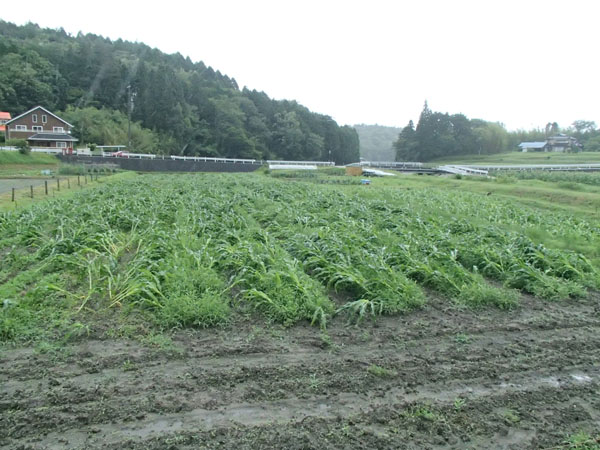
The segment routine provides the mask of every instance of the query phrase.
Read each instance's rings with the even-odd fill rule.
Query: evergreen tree
[[[359,146],[355,133],[337,125],[330,117],[315,114],[295,101],[274,101],[262,92],[239,89],[236,80],[200,62],[194,63],[180,54],[168,55],[142,44],[111,40],[91,34],[68,35],[62,30],[41,29],[36,25],[16,26],[0,20],[0,101],[3,109],[17,115],[38,104],[53,110],[86,111],[81,118],[83,140],[97,139],[105,144],[123,144],[122,136],[106,134],[106,125],[114,126],[114,119],[103,113],[97,114],[85,124],[92,107],[97,111],[112,110],[128,116],[128,85],[134,94],[133,121],[153,135],[153,139],[145,141],[144,148],[148,149],[148,142],[154,142],[153,152],[194,155],[284,159],[327,159],[330,153],[338,161],[354,161],[358,159]],[[106,142],[119,138],[121,142]],[[103,126],[98,119],[107,121]]]

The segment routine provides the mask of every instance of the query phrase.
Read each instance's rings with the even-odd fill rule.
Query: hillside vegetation
[[[393,145],[401,131],[400,128],[377,125],[370,125],[361,124],[353,126],[358,133],[360,142],[360,156],[369,161],[395,161],[395,152]]]
[[[562,132],[578,140],[569,151],[576,152],[584,150],[596,152],[600,150],[600,130],[593,121],[577,120],[566,128],[562,128],[555,122],[547,124],[545,130],[540,129],[507,131],[502,123],[490,122],[479,119],[470,119],[463,114],[452,114],[432,111],[426,101],[416,126],[412,120],[401,131],[394,144],[397,161],[428,161],[455,158],[492,155],[518,150],[519,142],[544,141],[549,137]]]
[[[314,113],[294,101],[275,101],[263,92],[240,87],[234,79],[200,62],[194,62],[180,54],[167,55],[142,43],[115,41],[91,34],[72,36],[61,30],[42,29],[33,23],[22,27],[0,20],[0,110],[21,114],[37,104],[61,115],[75,126],[73,134],[83,143],[115,145],[127,143],[127,124],[128,104],[132,104],[132,146],[134,151],[170,154],[216,156],[265,159],[328,160],[330,156],[337,164],[358,161],[359,145],[357,132],[352,127],[341,127],[329,116]]]

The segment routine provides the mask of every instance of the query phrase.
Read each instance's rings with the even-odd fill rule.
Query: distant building
[[[39,147],[63,149],[64,154],[72,152],[74,144],[78,141],[76,138],[72,137],[70,133],[73,126],[64,120],[42,107],[38,106],[6,122],[6,139],[26,139],[32,147]]]
[[[548,151],[563,152],[570,151],[576,149],[580,147],[580,145],[575,138],[568,136],[564,134],[558,134],[547,139]]]
[[[546,151],[546,142],[544,141],[542,142],[523,142],[519,144],[519,149],[520,147],[523,152],[540,151]]]
[[[575,138],[563,134],[560,134],[546,138],[546,141],[530,142],[521,142],[518,147],[524,152],[540,151],[547,152],[566,152],[575,150],[579,150],[581,146]]]
[[[0,132],[5,132],[6,128],[5,123],[6,125],[7,121],[11,120],[11,114],[8,112],[1,112],[0,110]]]

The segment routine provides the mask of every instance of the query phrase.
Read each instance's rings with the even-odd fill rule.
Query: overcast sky
[[[565,128],[577,119],[594,120],[600,126],[599,50],[600,38],[600,0],[477,0],[428,1],[336,0],[269,1],[265,0],[157,1],[46,1],[30,0],[18,6],[2,7],[1,19],[19,24],[34,22],[43,27],[62,28],[73,35],[79,31],[144,43],[168,53],[178,52],[235,78],[240,87],[265,91],[271,98],[296,100],[313,111],[330,115],[341,124],[376,124],[403,127],[410,119],[417,120],[425,99],[433,111],[465,114],[469,117],[502,122],[510,129],[540,127],[555,121]]]

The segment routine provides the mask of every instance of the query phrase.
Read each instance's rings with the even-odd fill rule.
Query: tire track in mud
[[[66,358],[64,362],[72,365],[58,364],[53,367],[43,367],[46,376],[71,378],[107,374],[112,370],[119,371],[126,362],[133,364],[144,364],[139,368],[161,371],[177,371],[189,366],[205,369],[217,369],[238,366],[272,367],[320,358],[315,352],[315,348],[328,346],[317,337],[311,337],[279,346],[260,341],[241,349],[237,348],[209,352],[199,351],[196,344],[185,349],[185,364],[179,359],[165,362],[164,357],[154,359],[156,352],[140,346],[135,341],[107,343],[103,341],[83,344],[82,348],[74,347],[72,356]],[[413,354],[422,355],[422,348],[427,348],[429,353],[439,353],[448,347],[461,347],[460,339],[465,339],[464,346],[484,350],[483,358],[489,358],[489,353],[513,346],[526,348],[530,346],[553,349],[556,345],[570,340],[592,347],[595,342],[600,341],[600,321],[575,326],[561,327],[549,329],[527,329],[512,327],[488,330],[479,330],[473,334],[449,333],[444,336],[403,340],[395,336],[391,337],[392,346],[406,351],[405,359],[414,358]],[[0,381],[16,380],[24,382],[39,379],[40,369],[36,364],[49,364],[50,360],[32,351],[18,359],[4,357],[0,358],[3,367],[0,371]],[[385,332],[382,337],[368,342],[340,342],[339,352],[325,351],[329,359],[334,359],[367,354],[388,353],[389,349],[380,349],[389,343]],[[110,355],[99,354],[110,349]],[[272,359],[275,353],[278,360]]]
[[[209,438],[214,433],[225,434],[224,446],[239,446],[248,434],[239,434],[241,429],[257,433],[255,447],[271,448],[294,447],[315,448],[340,431],[338,424],[369,436],[363,445],[358,437],[342,434],[327,449],[348,446],[359,448],[403,448],[399,442],[419,442],[440,448],[464,448],[467,442],[478,442],[477,448],[536,448],[540,445],[561,443],[566,434],[581,429],[600,429],[600,318],[596,312],[597,300],[562,308],[551,304],[545,311],[475,312],[445,309],[442,317],[434,307],[398,318],[385,318],[358,328],[332,324],[326,340],[316,328],[299,326],[284,330],[252,325],[224,330],[206,330],[176,341],[182,351],[168,354],[124,340],[88,341],[70,347],[63,358],[55,359],[28,349],[4,350],[0,357],[0,445],[9,448],[97,448],[129,446],[164,448],[168,439],[191,439],[190,448],[201,446],[194,436]],[[418,417],[419,404],[442,412],[444,420]],[[397,441],[393,430],[411,429],[406,441]],[[458,412],[456,401],[475,406]],[[374,366],[386,369],[378,376],[369,371]],[[516,421],[511,414],[514,409],[523,418]],[[282,428],[288,440],[280,442]],[[437,442],[436,432],[447,440]]]
[[[151,351],[139,352],[139,361],[131,363],[131,370],[127,370],[113,358],[106,362],[105,369],[88,373],[83,362],[81,368],[60,366],[48,372],[46,377],[40,380],[5,378],[3,382],[0,410],[17,407],[35,407],[45,403],[45,398],[22,398],[27,389],[50,392],[55,402],[60,399],[74,403],[92,397],[106,397],[116,393],[107,386],[118,381],[118,395],[145,390],[155,390],[159,387],[162,392],[184,389],[192,391],[201,383],[205,386],[217,386],[222,383],[239,384],[257,372],[276,384],[278,380],[274,378],[289,380],[310,368],[313,374],[324,374],[335,371],[355,372],[354,377],[372,364],[382,364],[404,375],[418,370],[424,365],[435,366],[438,371],[467,375],[473,372],[473,365],[478,364],[477,371],[489,370],[489,360],[498,368],[508,363],[515,364],[514,358],[520,358],[518,364],[530,370],[546,366],[558,357],[563,343],[568,342],[570,352],[576,351],[572,363],[592,363],[600,358],[600,329],[587,327],[582,330],[570,329],[568,334],[555,331],[536,332],[534,338],[529,331],[514,332],[507,336],[495,332],[477,336],[474,343],[460,344],[453,340],[428,339],[406,342],[403,353],[390,354],[389,350],[378,348],[380,344],[363,346],[352,344],[337,352],[317,352],[313,349],[292,344],[288,345],[284,353],[253,353],[230,357],[195,357],[193,351],[188,351],[185,360],[151,360]],[[57,392],[59,386],[63,392]]]
[[[402,389],[391,389],[384,395],[376,397],[345,392],[334,395],[318,396],[308,399],[291,398],[279,401],[252,403],[232,403],[224,407],[213,410],[198,408],[183,413],[165,414],[150,414],[142,420],[123,423],[117,426],[113,424],[97,424],[48,433],[34,448],[62,448],[67,442],[70,446],[85,447],[91,444],[90,440],[107,445],[115,444],[133,439],[140,440],[150,439],[158,436],[197,429],[207,431],[219,427],[276,425],[301,422],[307,418],[330,419],[368,414],[383,407],[389,408],[414,403],[432,402],[449,403],[459,397],[473,402],[479,399],[540,390],[564,390],[571,386],[596,385],[600,382],[600,366],[586,371],[571,369],[561,373],[547,374],[536,373],[520,374],[515,379],[492,385],[486,385],[485,380],[475,386],[466,385],[462,382],[451,382],[443,386],[435,385],[423,385],[417,390],[408,394]]]

